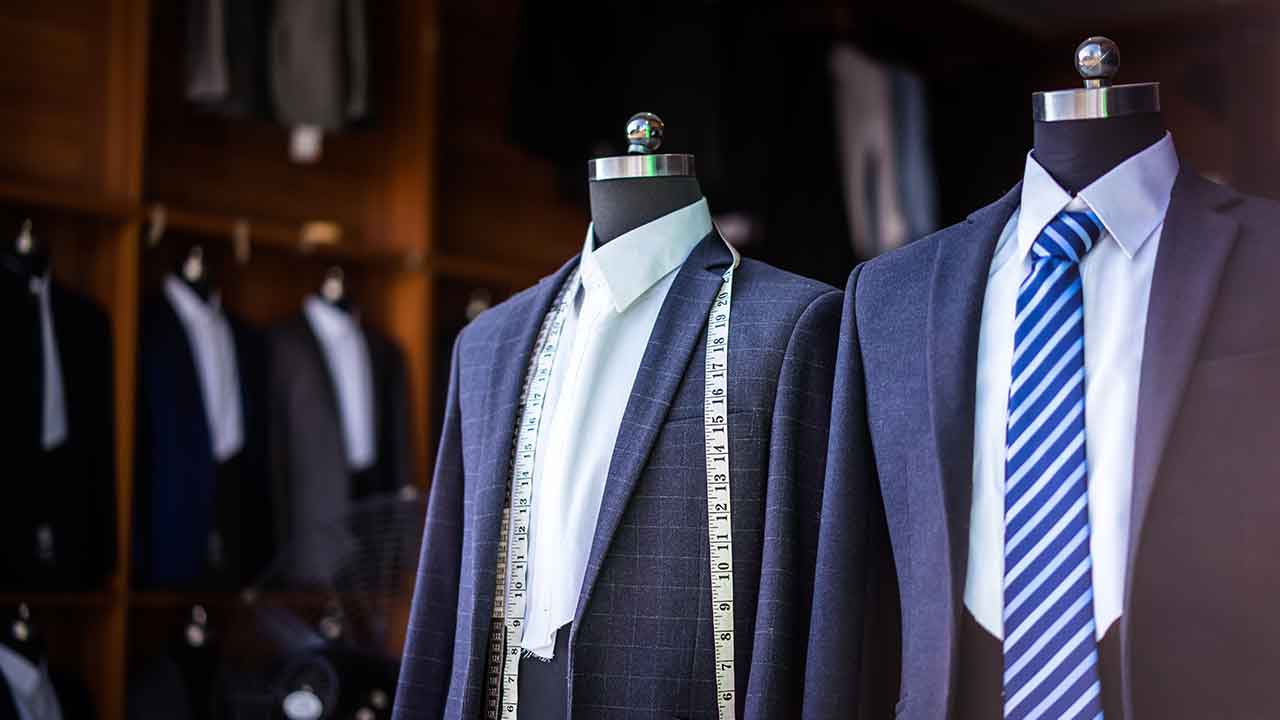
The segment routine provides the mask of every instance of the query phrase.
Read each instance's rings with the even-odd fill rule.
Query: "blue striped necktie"
[[[1092,211],[1063,211],[1039,233],[1031,249],[1033,267],[1019,289],[1006,438],[1003,681],[1004,718],[1008,720],[1103,718],[1092,586],[1085,436],[1084,306],[1079,263],[1101,235],[1102,223]]]

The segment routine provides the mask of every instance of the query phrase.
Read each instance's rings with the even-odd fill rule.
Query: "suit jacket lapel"
[[[480,458],[493,458],[484,467],[476,489],[474,564],[471,571],[478,599],[472,626],[472,648],[481,648],[485,646],[492,608],[501,520],[510,478],[510,458],[520,397],[535,342],[543,321],[559,290],[579,261],[576,256],[554,274],[544,279],[528,294],[514,300],[506,313],[502,328],[494,336],[497,346],[492,352],[487,395],[483,404],[484,430]],[[483,653],[473,653],[473,657],[482,657]]]
[[[327,358],[320,340],[305,313],[296,318],[296,328],[300,342],[300,348],[310,360],[311,369],[319,374],[321,379],[318,386],[322,388],[324,405],[341,424],[340,413],[337,402],[337,392]]]
[[[1125,668],[1129,666],[1129,613],[1135,566],[1148,506],[1156,483],[1165,446],[1173,426],[1213,303],[1218,293],[1219,282],[1238,233],[1238,223],[1220,210],[1240,198],[1233,190],[1209,182],[1184,166],[1175,183],[1159,246],[1148,307],[1137,414],[1130,529],[1127,556],[1125,598],[1121,638]],[[1128,673],[1125,673],[1125,704],[1129,707]]]
[[[935,509],[941,509],[945,519],[949,573],[945,586],[934,590],[949,594],[949,612],[936,620],[949,623],[936,634],[947,646],[922,650],[941,652],[947,667],[946,681],[951,689],[955,669],[953,660],[967,567],[973,473],[974,427],[979,334],[989,268],[999,236],[1020,200],[1020,183],[1000,200],[976,213],[950,237],[939,243],[929,307],[927,368],[930,381],[930,408],[933,420],[940,485],[919,484],[915,490],[918,498],[909,504],[923,515],[912,522],[933,522]],[[942,718],[947,708],[934,708]],[[922,552],[935,553],[939,548],[925,548]],[[940,698],[951,698],[954,692],[948,692]]]
[[[613,454],[588,564],[575,615],[574,628],[575,634],[589,600],[606,553],[654,445],[676,392],[687,373],[689,363],[702,337],[711,305],[722,282],[722,274],[731,262],[731,255],[718,233],[714,231],[693,250],[677,274],[658,315],[628,401]],[[698,373],[696,382],[701,384],[703,378]]]

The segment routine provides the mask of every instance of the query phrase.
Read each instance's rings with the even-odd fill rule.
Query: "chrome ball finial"
[[[1119,69],[1120,57],[1118,46],[1114,41],[1102,36],[1094,36],[1087,39],[1077,47],[1075,58],[1076,69],[1086,82],[1086,86],[1099,87],[1111,84]]]
[[[629,119],[626,128],[629,153],[650,154],[656,152],[662,144],[664,135],[664,123],[659,117],[651,113],[642,112],[634,115]]]

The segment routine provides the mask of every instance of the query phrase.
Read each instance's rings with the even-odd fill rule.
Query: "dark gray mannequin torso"
[[[1148,112],[1101,119],[1073,120],[1035,123],[1033,156],[1065,190],[1074,195],[1125,160],[1150,146],[1161,139],[1166,131],[1161,112]]]
[[[700,200],[703,196],[697,178],[689,176],[664,176],[590,181],[589,187],[590,209],[597,246],[602,245],[634,229]]]

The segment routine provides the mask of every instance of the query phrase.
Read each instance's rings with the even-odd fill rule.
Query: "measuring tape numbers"
[[[491,720],[516,720],[518,708],[518,677],[527,594],[528,549],[534,463],[538,432],[556,353],[567,315],[568,299],[578,286],[579,274],[576,269],[557,296],[540,329],[534,348],[533,360],[524,381],[517,411],[518,423],[511,453],[511,479],[502,516],[488,659],[487,717]]]
[[[535,451],[546,392],[572,294],[578,287],[579,275],[576,270],[559,293],[539,332],[517,410],[518,424],[511,457],[512,472],[502,519],[488,657],[486,720],[518,720],[518,677],[527,589],[529,519]],[[741,260],[737,250],[729,246],[733,259],[709,313],[705,359],[704,426],[708,528],[717,707],[720,720],[735,719],[733,559],[728,416],[728,347],[733,275]]]

